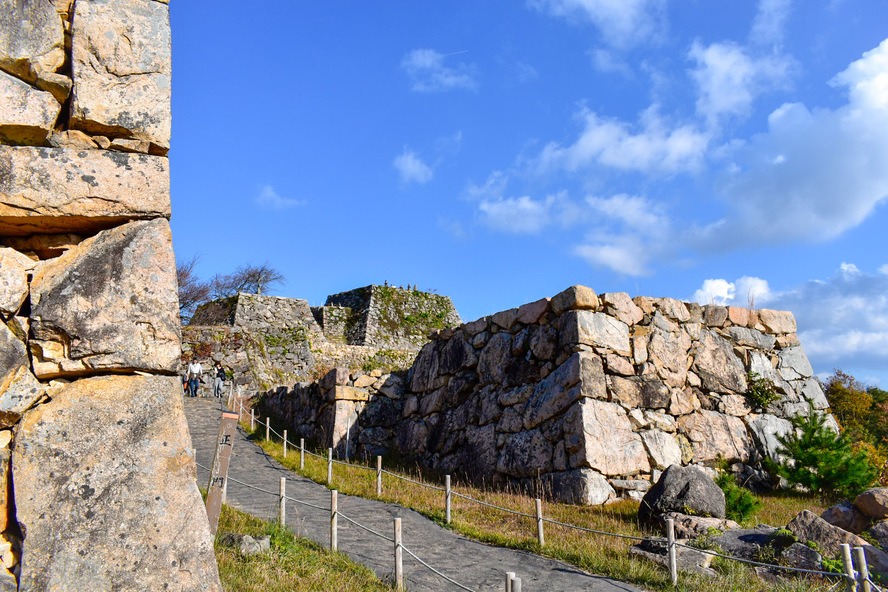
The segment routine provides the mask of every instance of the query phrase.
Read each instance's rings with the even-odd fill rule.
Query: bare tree
[[[209,298],[211,288],[209,283],[201,280],[196,274],[194,269],[199,259],[197,255],[186,261],[177,261],[176,269],[180,315],[181,320],[184,325],[194,313],[197,307]]]
[[[241,292],[261,294],[263,290],[267,290],[271,287],[284,282],[285,278],[280,272],[269,266],[267,262],[260,265],[247,265],[239,267],[232,274],[218,274],[210,281],[210,289],[213,299],[229,297]]]

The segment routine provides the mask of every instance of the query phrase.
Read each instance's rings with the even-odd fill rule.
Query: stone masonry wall
[[[206,515],[197,485],[194,461],[177,378],[180,349],[175,261],[169,224],[170,66],[169,10],[166,2],[147,0],[0,0],[0,318],[0,590],[221,590]]]
[[[360,416],[351,422],[350,442],[372,442],[373,450],[389,449],[440,471],[494,483],[543,488],[559,500],[596,505],[620,497],[640,498],[660,473],[672,464],[711,466],[723,460],[754,482],[767,480],[760,461],[777,453],[777,436],[791,430],[790,417],[810,412],[827,413],[827,403],[795,333],[796,324],[790,312],[699,305],[670,299],[630,298],[626,293],[595,294],[591,289],[576,285],[561,294],[436,333],[421,351],[410,370],[405,392],[397,399],[402,414],[388,441],[363,435]],[[765,409],[753,409],[746,396],[749,371],[771,380],[780,398]],[[285,404],[286,394],[280,391],[268,404],[284,424],[295,417],[290,410],[319,404],[310,396]],[[375,414],[370,392],[350,396],[368,401],[356,414]],[[327,418],[327,433],[342,433],[338,417]]]

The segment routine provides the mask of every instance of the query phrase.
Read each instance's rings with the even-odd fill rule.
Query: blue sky
[[[888,5],[882,0],[793,1],[789,0],[599,0],[315,2],[296,1],[243,3],[171,2],[173,37],[173,133],[171,157],[174,246],[180,260],[199,255],[198,272],[204,277],[265,260],[288,278],[278,294],[323,304],[326,295],[373,283],[414,284],[452,297],[465,321],[554,294],[574,283],[599,291],[732,304],[793,310],[803,343],[818,374],[839,367],[870,383],[888,384],[888,199]]]

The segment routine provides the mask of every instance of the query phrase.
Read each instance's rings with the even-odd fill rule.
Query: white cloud
[[[606,73],[618,73],[628,78],[633,76],[632,70],[626,62],[618,57],[611,51],[603,49],[596,49],[589,52],[594,66],[598,71]]]
[[[785,23],[791,7],[792,0],[760,0],[757,13],[755,17],[750,35],[750,42],[760,45],[778,45],[782,42]]]
[[[885,264],[878,268],[878,272],[882,274],[888,275],[888,264]]]
[[[505,232],[519,234],[536,234],[551,223],[551,217],[550,212],[555,200],[554,196],[550,196],[543,200],[535,200],[527,196],[514,197],[492,200],[484,200],[478,206],[483,222],[493,229]]]
[[[605,43],[620,48],[627,48],[659,37],[665,22],[665,0],[529,0],[529,4],[537,9],[547,11],[552,15],[565,18],[573,22],[591,21],[598,29]]]
[[[670,250],[667,238],[671,231],[671,222],[660,206],[643,197],[619,194],[606,198],[591,196],[585,200],[590,210],[586,218],[595,224],[582,243],[574,247],[574,253],[596,267],[604,267],[619,273],[634,276],[651,274],[649,263],[654,258],[666,255]]]
[[[694,294],[693,300],[702,304],[714,303],[747,307],[749,289],[755,294],[755,307],[792,311],[797,321],[800,339],[817,373],[826,373],[836,367],[858,371],[883,371],[888,365],[888,273],[865,273],[852,264],[843,263],[833,276],[825,280],[811,280],[784,292],[772,292],[764,279],[746,276],[733,282],[722,279],[707,279]]]
[[[756,135],[748,142],[729,147],[727,153],[735,158],[727,164],[728,176],[720,185],[729,214],[701,233],[698,249],[731,248],[739,244],[783,243],[798,240],[828,240],[861,223],[888,194],[888,83],[888,43],[887,39],[835,77],[831,85],[848,87],[848,103],[836,110],[820,109],[811,110],[799,103],[786,103],[770,115],[767,133]]]
[[[474,200],[483,200],[494,201],[502,198],[508,184],[509,179],[508,175],[501,171],[495,169],[488,177],[483,184],[479,185],[470,182],[464,191],[464,195],[467,199]]]
[[[625,122],[604,119],[588,109],[582,109],[578,116],[584,123],[584,128],[578,139],[571,145],[565,146],[553,142],[545,146],[538,159],[538,166],[543,170],[563,169],[574,171],[594,165],[599,165],[621,170],[648,173],[672,173],[697,169],[702,162],[709,140],[706,134],[689,125],[670,127],[659,115],[657,105],[653,105],[640,115],[637,134]]]
[[[404,151],[393,160],[393,167],[398,171],[402,183],[409,183],[414,182],[420,184],[424,184],[430,181],[433,177],[433,169],[420,159],[418,155],[413,151],[405,147]]]
[[[407,72],[412,84],[412,90],[426,93],[439,92],[462,89],[467,90],[477,90],[476,68],[473,64],[460,63],[454,66],[445,66],[445,59],[457,54],[444,55],[432,49],[416,49],[403,56],[400,66]]]
[[[751,305],[758,307],[771,301],[774,297],[766,280],[756,277],[744,276],[732,282],[720,278],[705,280],[700,288],[692,295],[692,300],[704,305],[711,304],[746,307]]]
[[[305,205],[308,201],[282,197],[272,185],[260,185],[258,193],[254,199],[255,203],[263,208],[277,210],[281,210],[299,206]]]
[[[700,95],[696,103],[697,111],[711,125],[716,124],[719,117],[724,115],[745,116],[749,114],[753,101],[761,92],[785,83],[792,63],[787,59],[772,55],[756,59],[750,57],[744,49],[733,43],[714,43],[705,47],[695,41],[688,55],[697,65],[689,72],[699,88]]]

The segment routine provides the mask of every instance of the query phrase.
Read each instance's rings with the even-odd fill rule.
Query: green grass
[[[782,592],[810,592],[827,590],[832,582],[798,579],[776,584],[761,581],[750,568],[735,562],[713,562],[720,577],[713,579],[689,573],[681,573],[678,586],[673,588],[666,570],[645,560],[629,555],[630,541],[549,524],[545,525],[546,546],[540,547],[537,541],[535,520],[500,511],[454,496],[452,500],[452,523],[445,526],[464,535],[489,544],[525,550],[564,561],[588,571],[654,590],[693,592],[762,592],[774,590]],[[306,455],[306,468],[300,471],[298,449],[289,448],[287,458],[283,458],[283,447],[279,441],[264,441],[265,428],[260,426],[254,434],[258,444],[277,460],[295,472],[347,494],[396,503],[415,510],[444,525],[444,493],[384,475],[383,494],[376,496],[375,471],[334,464],[333,484],[326,484],[326,459]],[[602,507],[582,506],[545,502],[543,506],[544,516],[557,521],[629,536],[665,536],[639,523],[637,519],[638,502],[622,501]],[[744,527],[762,523],[783,526],[805,508],[818,513],[824,509],[817,498],[786,492],[761,496],[764,507],[746,520]],[[454,490],[477,499],[528,514],[534,514],[534,499],[515,492],[493,490],[455,483]],[[413,479],[440,486],[443,479],[430,479],[427,472],[402,466],[396,471]],[[386,468],[394,472],[393,465],[386,463]]]
[[[353,562],[343,554],[329,551],[310,541],[296,537],[292,532],[273,523],[265,522],[245,513],[223,505],[218,530],[215,552],[223,589],[227,592],[316,592],[321,590],[339,592],[366,591],[392,592],[393,588],[380,581],[371,570]],[[271,535],[271,550],[248,556],[242,556],[237,549],[221,545],[218,541],[224,533],[247,534],[251,536]]]

